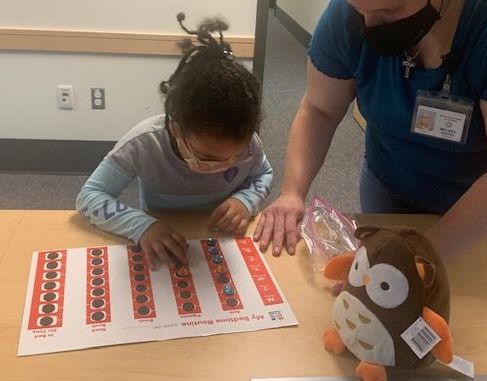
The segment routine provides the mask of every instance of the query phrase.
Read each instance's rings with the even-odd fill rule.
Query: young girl
[[[190,39],[182,41],[183,56],[174,74],[159,86],[165,97],[165,115],[155,116],[143,121],[126,134],[107,155],[81,189],[76,201],[76,208],[93,224],[103,230],[126,237],[139,244],[150,260],[151,267],[155,268],[157,258],[170,263],[188,263],[185,254],[187,244],[185,238],[166,224],[149,215],[144,211],[181,210],[213,210],[210,227],[229,233],[239,235],[244,234],[250,218],[258,212],[261,203],[269,193],[273,177],[272,169],[263,152],[261,143],[256,133],[260,120],[259,86],[254,76],[235,60],[229,44],[224,41],[222,32],[229,27],[219,19],[206,19],[196,31],[189,31],[182,23],[185,14],[178,14],[178,22],[187,33],[196,35],[199,44],[195,46]],[[128,207],[116,199],[134,178],[139,182],[140,210]],[[218,40],[212,37],[213,32],[219,32]]]

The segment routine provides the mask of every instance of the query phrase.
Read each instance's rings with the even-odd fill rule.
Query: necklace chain
[[[405,68],[404,72],[404,76],[406,79],[410,79],[412,71],[417,65],[416,60],[421,52],[424,46],[424,40],[419,43],[418,49],[414,55],[410,56],[407,51],[404,52],[405,58],[401,65]],[[442,0],[439,11],[441,17],[444,15],[450,3],[450,0]]]

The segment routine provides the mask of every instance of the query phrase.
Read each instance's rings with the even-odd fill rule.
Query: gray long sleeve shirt
[[[241,201],[253,216],[259,211],[261,203],[269,194],[273,178],[272,169],[264,153],[258,136],[254,134],[250,143],[250,149],[252,153],[252,160],[234,166],[223,172],[210,174],[198,173],[190,170],[186,163],[178,157],[172,148],[168,132],[164,126],[164,114],[144,120],[126,134],[107,155],[83,186],[76,200],[76,208],[94,225],[103,230],[126,237],[137,243],[145,230],[157,220],[144,211],[181,210],[211,210],[230,196]],[[126,187],[135,179],[139,182],[140,209],[134,209],[123,204],[117,198]]]

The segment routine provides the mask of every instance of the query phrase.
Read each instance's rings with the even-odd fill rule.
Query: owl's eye
[[[409,292],[409,284],[407,279],[402,272],[390,265],[386,264],[377,264],[370,269],[370,281],[366,286],[367,293],[372,301],[381,307],[390,309],[400,306],[407,299]]]
[[[369,270],[370,267],[367,255],[367,251],[365,247],[362,247],[357,250],[355,258],[349,273],[348,279],[350,284],[355,287],[360,287],[364,285],[364,277]]]

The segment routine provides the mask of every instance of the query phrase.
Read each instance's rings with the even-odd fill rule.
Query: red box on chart
[[[53,250],[51,251],[43,251],[38,253],[37,263],[31,307],[28,328],[30,330],[48,328],[57,328],[62,326],[63,320],[64,296],[66,265],[66,260],[67,250]]]
[[[236,238],[235,240],[238,246],[244,260],[260,295],[262,300],[265,305],[271,305],[282,304],[283,302],[282,298],[277,289],[277,288],[269,274],[254,244],[250,238],[246,237],[247,238]]]
[[[110,284],[110,278],[108,262],[108,252],[107,247],[95,247],[86,249],[87,280],[86,285],[86,324],[92,324],[107,323],[111,322]]]

